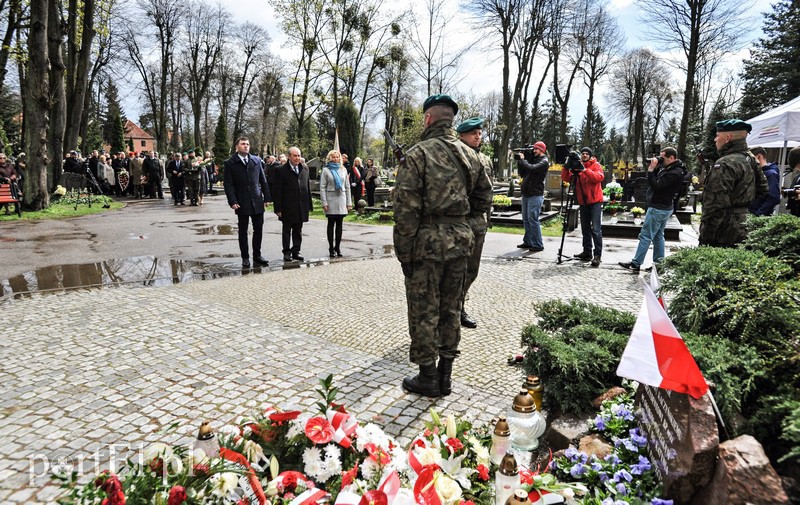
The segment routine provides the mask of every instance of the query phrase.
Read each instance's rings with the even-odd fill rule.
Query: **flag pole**
[[[707,393],[711,402],[712,407],[719,423],[725,436],[725,440],[730,440],[730,436],[727,430],[723,419],[714,397],[710,388]]]

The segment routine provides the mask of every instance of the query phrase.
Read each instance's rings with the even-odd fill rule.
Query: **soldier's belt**
[[[466,216],[456,216],[434,215],[430,215],[428,216],[424,216],[421,221],[422,224],[466,224]]]

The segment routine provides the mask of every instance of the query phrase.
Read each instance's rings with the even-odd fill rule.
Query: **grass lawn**
[[[375,212],[361,215],[353,213],[347,215],[344,221],[348,222],[368,224],[393,225],[393,220],[386,215],[392,216],[390,213],[384,213]],[[562,230],[562,219],[554,218],[542,224],[542,235],[552,237],[561,236]],[[493,225],[490,231],[498,233],[504,233],[520,235],[524,235],[524,228],[520,226]],[[314,198],[313,203],[314,209],[310,214],[310,218],[315,219],[325,219],[325,217],[320,200]]]
[[[124,207],[124,203],[115,201],[109,199],[111,207],[108,209],[103,208],[103,201],[93,201],[90,208],[87,203],[79,203],[76,210],[74,203],[63,202],[52,202],[49,208],[38,211],[23,211],[21,220],[13,211],[14,207],[11,203],[9,207],[12,212],[10,215],[5,215],[4,211],[0,211],[0,222],[9,221],[41,220],[46,219],[61,219],[101,213],[110,210],[115,210]]]

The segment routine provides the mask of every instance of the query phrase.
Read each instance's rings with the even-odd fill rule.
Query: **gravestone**
[[[635,396],[635,405],[641,427],[648,439],[648,450],[654,469],[663,485],[665,496],[674,500],[676,505],[691,503],[693,497],[698,490],[708,485],[715,471],[715,464],[719,442],[716,420],[708,394],[697,400],[687,395],[640,384]]]

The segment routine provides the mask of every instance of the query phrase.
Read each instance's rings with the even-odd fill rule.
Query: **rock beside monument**
[[[598,459],[602,459],[613,452],[613,446],[606,441],[603,437],[597,434],[591,434],[581,438],[578,446],[578,450],[597,457]]]
[[[601,395],[596,398],[592,401],[592,406],[597,409],[599,409],[604,401],[610,400],[615,398],[626,393],[626,390],[621,387],[617,386],[610,389]]]
[[[771,465],[760,443],[752,436],[744,435],[719,445],[716,471],[710,484],[691,501],[695,505],[718,505],[737,504],[769,505],[788,504],[788,498],[781,485],[781,479]]]
[[[589,417],[581,417],[571,414],[567,414],[552,421],[549,427],[545,433],[541,444],[555,451],[568,448],[571,445],[577,445],[578,440],[589,433]]]

